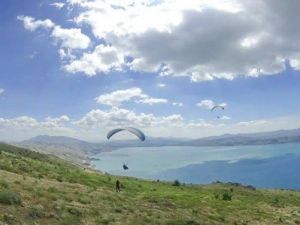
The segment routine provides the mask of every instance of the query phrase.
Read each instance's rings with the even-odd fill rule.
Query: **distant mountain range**
[[[219,136],[210,137],[187,141],[187,142],[183,143],[184,145],[195,146],[225,146],[248,145],[256,145],[277,144],[297,142],[300,142],[300,129],[295,129],[293,130],[282,130],[270,132],[251,133],[241,134],[227,134]]]
[[[54,136],[40,135],[42,136],[37,136],[27,140],[17,143],[17,145],[22,147],[41,152],[58,156],[65,159],[71,160],[77,162],[81,162],[88,159],[88,157],[96,154],[100,152],[105,151],[105,146],[100,143],[96,144],[69,137],[61,136]]]
[[[292,130],[282,130],[270,132],[253,133],[243,134],[228,134],[217,136],[195,139],[165,138],[158,138],[148,137],[145,142],[142,142],[134,140],[113,141],[97,143],[92,143],[69,137],[61,136],[49,136],[45,135],[39,136],[17,143],[16,145],[37,151],[49,154],[53,154],[60,157],[74,161],[88,163],[89,160],[93,159],[93,156],[101,152],[110,151],[120,148],[129,147],[139,147],[172,146],[226,146],[249,145],[257,145],[276,144],[298,142],[300,143],[300,129],[296,129]]]

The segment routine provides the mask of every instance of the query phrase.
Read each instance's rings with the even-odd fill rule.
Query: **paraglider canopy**
[[[145,136],[143,132],[136,128],[130,127],[127,127],[123,128],[117,128],[112,130],[108,132],[107,137],[107,139],[109,139],[115,134],[122,131],[127,131],[135,135],[142,141],[146,140],[145,139]]]
[[[212,107],[210,111],[212,111],[216,109],[217,108],[221,108],[223,110],[226,108],[222,105],[216,105]]]

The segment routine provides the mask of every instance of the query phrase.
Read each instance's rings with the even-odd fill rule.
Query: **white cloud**
[[[28,55],[28,58],[32,60],[33,59],[37,56],[38,52],[36,51],[32,52],[32,53]]]
[[[5,89],[1,88],[0,89],[0,95],[4,93],[5,91]]]
[[[53,2],[55,3],[51,3],[50,6],[52,6],[58,9],[62,9],[63,8],[65,4],[61,2]]]
[[[127,126],[131,124],[131,126],[149,126],[154,119],[154,117],[151,113],[147,115],[142,113],[138,115],[132,111],[131,111],[124,109],[120,109],[116,107],[114,107],[109,110],[105,111],[99,109],[93,110],[86,114],[83,118],[79,120],[76,124],[89,128],[96,128],[108,126]]]
[[[231,118],[227,116],[222,116],[218,119],[223,120],[231,120]]]
[[[97,46],[96,47],[93,52],[89,53],[84,53],[82,57],[79,59],[73,60],[68,64],[64,66],[65,70],[71,73],[83,72],[84,73],[89,76],[94,76],[98,72],[108,73],[109,72],[113,70],[120,70],[123,63],[124,63],[124,59],[123,55],[119,53],[115,47],[111,46],[106,46],[102,44],[101,44]]]
[[[175,106],[182,107],[183,105],[183,103],[181,102],[172,102],[172,105]]]
[[[89,47],[90,41],[89,37],[82,33],[81,30],[82,29],[74,28],[66,29],[62,28],[59,26],[55,26],[51,34],[51,38],[52,36],[56,42],[60,42],[61,43],[61,47],[65,48],[76,49],[85,49]]]
[[[124,102],[128,101],[135,100],[136,103],[142,103],[151,105],[155,104],[166,103],[169,101],[167,99],[159,98],[154,98],[150,97],[144,93],[142,89],[135,87],[131,88],[122,90],[118,90],[110,93],[101,95],[94,99],[98,102],[105,105],[115,106],[119,106]]]
[[[1,140],[12,141],[18,141],[30,138],[37,135],[42,135],[46,134],[51,135],[58,135],[73,136],[75,131],[73,127],[71,128],[70,120],[68,116],[64,115],[59,117],[49,117],[43,120],[38,120],[32,117],[26,116],[21,116],[13,118],[0,118],[0,132]]]
[[[153,98],[146,96],[145,97],[141,99],[136,101],[138,103],[142,103],[151,105],[156,104],[164,103],[168,103],[168,100],[167,99],[159,98]]]
[[[195,105],[199,106],[197,107],[200,107],[204,109],[210,110],[215,106],[217,105],[225,107],[227,104],[225,103],[216,104],[214,101],[210,100],[203,100]]]
[[[25,29],[29,30],[33,32],[39,28],[43,28],[48,30],[52,30],[50,35],[53,39],[55,43],[59,43],[60,47],[61,48],[66,48],[65,52],[71,49],[85,49],[89,47],[90,43],[90,38],[86,35],[81,32],[81,29],[77,28],[62,28],[54,23],[49,19],[43,20],[36,20],[35,18],[27,16],[18,16],[17,19],[23,22]]]
[[[240,122],[236,125],[240,126],[256,126],[268,124],[269,122],[265,120],[251,120],[253,121],[248,121]]]
[[[78,121],[74,123],[87,128],[99,128],[103,127],[124,126],[133,126],[146,128],[156,128],[164,126],[164,127],[185,126],[185,125],[190,126],[185,123],[183,117],[179,114],[175,114],[164,116],[159,117],[152,114],[138,113],[125,109],[114,107],[106,111],[98,109],[89,112],[82,118]]]
[[[299,56],[296,56],[290,59],[290,63],[291,67],[292,67],[297,70],[300,70],[300,53]]]
[[[166,84],[162,83],[158,83],[157,86],[161,88],[167,87],[166,86]]]
[[[202,107],[202,108],[210,110],[211,109],[215,106],[215,103],[211,100],[203,100],[195,105],[199,106],[197,107]]]
[[[39,130],[56,130],[63,129],[65,124],[70,121],[69,117],[65,115],[63,115],[63,116],[55,118],[48,117],[43,121],[39,121],[31,117],[26,116],[22,116],[10,119],[8,119],[0,118],[0,128],[16,129],[23,130],[30,130],[34,129]]]
[[[49,19],[43,20],[37,20],[34,18],[29,16],[25,16],[21,15],[22,16],[18,16],[17,19],[23,22],[25,29],[29,30],[30,31],[34,31],[38,29],[39,28],[43,28],[48,29],[53,28],[55,24]]]
[[[96,101],[99,103],[112,106],[119,106],[123,102],[132,100],[134,98],[140,98],[142,95],[143,91],[139,88],[133,87],[135,88],[130,88],[128,89],[115,91],[110,93],[101,95],[96,98]]]
[[[55,128],[64,126],[64,124],[70,121],[70,118],[68,116],[64,115],[63,115],[60,117],[55,118],[49,117],[46,118],[46,122],[42,123],[42,125],[46,126],[48,128]]]
[[[74,54],[73,54],[71,49],[66,49],[62,48],[58,50],[58,51],[60,58],[60,59],[64,60],[68,60],[70,59],[72,60],[76,58]]]
[[[159,1],[145,0],[131,0],[127,1],[113,0],[66,0],[66,6],[70,10],[77,8],[71,13],[76,15],[72,20],[76,26],[85,26],[90,28],[97,43],[106,43],[95,47],[93,52],[82,51],[83,56],[79,55],[77,59],[73,59],[63,67],[70,73],[82,72],[90,77],[99,73],[108,73],[115,69],[120,70],[127,68],[140,72],[154,72],[164,76],[187,76],[194,82],[218,79],[226,79],[231,80],[239,76],[247,76],[254,77],[279,73],[285,69],[286,60],[290,61],[291,66],[298,70],[300,66],[300,46],[299,42],[300,34],[299,28],[300,15],[297,10],[300,6],[300,1],[265,0],[249,1],[225,0],[186,0],[163,0]],[[90,45],[89,39],[76,28],[67,29],[56,27],[56,32],[52,35],[60,40],[62,47],[85,49]],[[41,27],[49,29],[55,27],[50,19],[39,20],[26,16],[18,16],[19,20],[23,21],[25,28],[32,31]],[[131,58],[130,62],[124,62],[124,58]],[[63,6],[57,2],[51,5]]]
[[[82,10],[74,20],[80,25],[85,23],[91,27],[94,35],[100,40],[104,40],[116,48],[121,55],[133,57],[133,61],[129,64],[129,68],[139,71],[159,73],[163,75],[176,76],[188,76],[194,82],[217,79],[233,79],[239,75],[252,76],[258,76],[277,73],[285,69],[285,60],[290,59],[294,68],[298,69],[298,63],[300,47],[298,43],[300,35],[298,28],[300,16],[296,9],[300,8],[300,1],[289,1],[284,4],[279,0],[238,1],[234,0],[190,0],[186,1],[178,0],[146,1],[148,0],[122,1],[116,0],[112,1],[98,0],[67,0],[70,6],[79,6]],[[252,73],[259,68],[261,73]]]

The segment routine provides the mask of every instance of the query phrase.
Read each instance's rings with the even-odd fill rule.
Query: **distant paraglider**
[[[217,105],[213,106],[210,110],[210,111],[214,111],[215,109],[220,108],[223,110],[225,109],[225,106],[221,105]]]
[[[109,139],[115,134],[122,131],[128,131],[133,134],[137,136],[141,141],[145,141],[145,137],[144,133],[140,130],[136,128],[131,127],[127,127],[125,128],[117,128],[112,130],[108,132],[107,137],[107,139]]]
[[[225,104],[220,104],[222,105],[217,105],[213,106],[210,110],[211,112],[218,108],[222,109],[223,111],[225,108]],[[218,120],[222,118],[222,117],[218,115],[217,118]]]

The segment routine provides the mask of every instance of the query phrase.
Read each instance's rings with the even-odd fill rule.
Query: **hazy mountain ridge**
[[[249,136],[243,135],[244,136],[237,135],[233,135],[235,136],[229,137],[212,139],[206,140],[208,139],[199,139],[186,142],[182,145],[199,146],[226,146],[247,145],[258,145],[275,144],[279,144],[296,142],[300,142],[300,135],[294,136],[286,136],[268,137],[256,136],[258,137],[253,136]]]
[[[18,143],[17,145],[37,151],[56,155],[62,158],[70,159],[74,161],[81,162],[88,159],[87,157],[98,153],[106,149],[100,144],[91,143],[74,138],[62,136],[54,136],[40,135],[42,136],[37,136],[27,140]]]
[[[17,143],[17,145],[37,151],[56,155],[60,157],[70,159],[77,162],[84,162],[89,161],[90,158],[99,153],[106,151],[110,151],[121,148],[128,147],[144,147],[167,146],[224,146],[247,145],[256,145],[275,144],[300,142],[300,129],[295,129],[293,130],[282,130],[270,132],[253,133],[243,134],[224,134],[224,135],[208,137],[196,139],[172,138],[161,138],[147,137],[146,141],[142,142],[134,140],[105,141],[97,143],[93,143],[69,137],[61,136],[49,136],[45,135],[37,136],[27,140]]]

